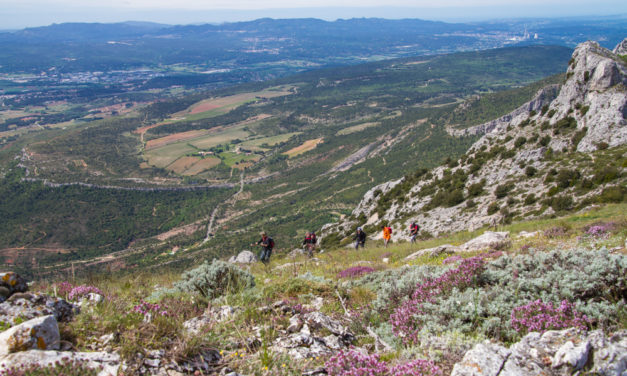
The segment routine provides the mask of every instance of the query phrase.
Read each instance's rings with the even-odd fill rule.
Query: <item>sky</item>
[[[0,29],[4,30],[46,25],[65,22],[101,22],[148,21],[171,24],[210,23],[242,21],[265,17],[280,18],[312,17],[328,20],[359,17],[406,18],[417,18],[447,21],[474,21],[501,18],[597,16],[627,14],[627,0],[617,0],[512,0],[506,1],[490,0],[280,0],[89,0],[0,0]]]

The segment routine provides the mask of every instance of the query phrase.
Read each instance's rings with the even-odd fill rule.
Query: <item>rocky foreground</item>
[[[363,369],[363,375],[562,375],[579,374],[624,375],[627,370],[627,331],[624,327],[627,265],[624,215],[619,222],[593,222],[582,227],[556,226],[515,233],[489,231],[460,243],[443,238],[438,246],[413,251],[410,247],[393,249],[391,254],[375,248],[365,253],[321,254],[313,259],[292,255],[263,268],[247,250],[229,262],[215,261],[187,272],[169,287],[156,287],[134,278],[135,288],[120,280],[118,287],[75,285],[65,282],[32,285],[13,272],[0,273],[0,375],[37,375],[44,370],[71,375],[315,375],[350,376],[355,369]],[[572,221],[585,220],[589,214],[581,214]]]

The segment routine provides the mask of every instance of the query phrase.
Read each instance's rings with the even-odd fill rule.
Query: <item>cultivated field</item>
[[[216,157],[205,157],[205,158],[197,160],[194,164],[181,174],[188,176],[193,176],[203,172],[216,166],[220,164],[221,160]]]
[[[156,149],[151,150],[146,152],[145,154],[148,164],[156,167],[165,168],[174,162],[182,156],[196,152],[194,148],[190,146],[185,143],[178,143],[169,145]]]
[[[304,143],[283,153],[287,155],[291,158],[304,153],[311,150],[316,149],[317,145],[323,142],[323,138],[316,138],[318,139],[313,139],[305,141]]]
[[[200,137],[205,135],[209,132],[205,130],[194,130],[190,131],[172,134],[167,136],[152,140],[146,142],[146,150],[150,150],[165,146],[171,144],[178,143],[178,142],[192,139]]]
[[[266,144],[269,146],[275,146],[275,145],[288,140],[292,137],[296,135],[303,133],[301,132],[293,132],[291,133],[287,133],[275,136],[259,138],[245,141],[240,144],[243,147],[248,148],[261,147],[261,145]]]
[[[190,106],[187,110],[174,114],[174,116],[184,116],[186,120],[195,120],[203,118],[215,116],[226,113],[239,106],[257,100],[267,99],[292,94],[290,90],[293,86],[284,86],[280,87],[275,87],[256,92],[243,93],[230,96],[207,99]]]
[[[364,123],[349,127],[348,127],[337,132],[337,135],[346,135],[358,132],[368,128],[373,127],[380,125],[380,123],[376,122],[366,122],[368,123]]]

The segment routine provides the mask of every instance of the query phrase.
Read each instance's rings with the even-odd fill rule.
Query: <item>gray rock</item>
[[[498,376],[503,366],[510,354],[510,350],[500,345],[491,343],[486,341],[486,342],[478,344],[471,350],[467,352],[461,362],[455,364],[451,376]]]
[[[0,356],[4,356],[16,352],[24,351],[32,349],[45,350],[54,350],[59,349],[60,341],[60,335],[56,319],[51,315],[33,319],[12,327],[0,334]]]
[[[613,53],[619,55],[627,55],[627,38],[625,39],[624,39],[613,49]]]
[[[73,361],[80,362],[89,368],[98,369],[102,367],[97,376],[116,376],[121,365],[120,357],[117,353],[95,352],[69,352],[30,350],[7,355],[0,359],[0,368],[18,365],[33,366],[39,366],[43,367],[53,365],[58,362],[69,361]]]
[[[289,325],[286,329],[288,333],[295,333],[300,331],[303,326],[303,322],[299,315],[293,315],[289,320]]]
[[[149,358],[144,360],[143,364],[149,367],[154,368],[158,368],[161,364],[161,360],[159,359],[151,359]]]
[[[249,264],[257,262],[257,258],[255,254],[252,252],[248,250],[243,250],[236,256],[232,256],[228,261],[228,262],[233,263],[245,264]]]
[[[487,231],[478,237],[471,240],[465,243],[459,247],[460,250],[467,252],[484,250],[491,249],[502,249],[506,247],[512,243],[509,236],[509,232],[497,232]]]
[[[8,289],[9,290],[9,294],[5,296],[5,298],[17,292],[24,292],[28,291],[28,285],[26,280],[16,273],[12,272],[0,272],[0,285]]]
[[[49,315],[54,315],[57,321],[62,322],[69,322],[73,317],[77,309],[73,305],[62,299],[40,294],[22,293],[15,293],[7,300],[0,304],[0,321],[7,323],[12,325],[18,318],[21,320],[29,320],[38,317]]]
[[[627,330],[622,330],[609,338],[600,330],[587,333],[581,332],[574,328],[557,331],[549,331],[543,334],[537,333],[530,333],[509,349],[493,344],[478,344],[471,350],[467,352],[462,361],[454,366],[452,376],[471,375],[527,376],[543,375],[550,376],[562,376],[571,375],[585,368],[587,374],[597,374],[607,376],[623,376],[627,369]]]
[[[332,319],[320,312],[316,311],[305,314],[304,318],[311,328],[315,330],[320,328],[324,328],[334,334],[339,335],[344,335],[349,333],[348,329],[342,325],[339,321]]]
[[[407,260],[412,260],[417,258],[423,256],[427,255],[431,257],[435,257],[439,256],[443,254],[452,254],[459,250],[459,248],[449,244],[444,244],[446,245],[441,245],[436,247],[420,250],[411,254],[404,259]]]
[[[236,314],[237,310],[230,306],[225,305],[218,307],[213,307],[208,310],[201,316],[193,318],[184,322],[183,325],[186,330],[190,333],[195,334],[199,334],[202,328],[213,322],[222,322],[228,320]]]
[[[553,358],[551,367],[558,368],[562,366],[566,366],[576,371],[582,369],[587,362],[591,346],[590,341],[584,341],[577,345],[575,345],[572,341],[568,341],[558,349]]]

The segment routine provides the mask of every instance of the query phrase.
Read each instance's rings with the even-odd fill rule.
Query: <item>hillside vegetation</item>
[[[200,94],[159,102],[126,116],[26,135],[0,151],[5,184],[19,174],[12,163],[17,155],[27,178],[19,183],[20,190],[42,196],[39,204],[24,212],[14,210],[32,199],[32,195],[13,195],[4,212],[16,214],[1,224],[7,259],[16,262],[14,248],[58,250],[53,258],[49,254],[40,260],[41,266],[55,260],[73,261],[89,256],[98,256],[128,248],[122,255],[134,255],[132,259],[114,259],[116,267],[163,264],[181,268],[209,255],[231,253],[248,245],[260,229],[271,229],[279,247],[286,249],[298,243],[305,231],[313,230],[348,213],[371,186],[421,168],[436,167],[444,158],[462,155],[476,138],[472,137],[456,138],[445,132],[446,117],[459,102],[482,92],[497,92],[524,85],[562,70],[570,51],[560,47],[525,47],[371,63],[353,67],[315,71],[284,79],[214,91],[209,98]],[[85,221],[75,214],[76,192],[98,198],[87,206],[101,220]],[[506,91],[507,102],[524,103],[533,90]],[[149,237],[190,224],[178,235],[161,240]],[[152,210],[161,198],[172,201],[169,214]],[[17,262],[24,271],[30,269],[31,251],[24,251]],[[125,202],[126,197],[133,197],[135,211],[116,209],[117,202]],[[58,184],[88,184],[57,189]],[[33,218],[41,218],[32,225],[23,226]],[[144,192],[156,188],[176,191]],[[242,182],[244,186],[237,196],[233,195]],[[199,189],[205,192],[189,192],[176,190]],[[9,235],[19,228],[20,237]],[[64,204],[45,204],[50,199]],[[506,105],[498,114],[508,111]],[[105,230],[105,237],[96,230]]]
[[[508,344],[518,341],[529,332],[578,326],[585,332],[601,328],[606,334],[625,327],[626,223],[625,204],[607,206],[556,219],[519,222],[497,228],[511,235],[506,242],[457,254],[429,252],[441,244],[459,245],[480,235],[484,230],[458,233],[412,244],[402,243],[383,248],[380,242],[367,242],[365,250],[355,251],[347,248],[328,250],[309,259],[302,255],[274,255],[269,265],[255,264],[239,267],[219,261],[196,267],[182,275],[141,273],[130,276],[93,276],[90,280],[57,279],[36,284],[31,290],[57,295],[78,302],[90,291],[105,297],[101,302],[83,303],[82,311],[67,323],[60,323],[61,338],[78,351],[101,351],[120,354],[127,374],[155,374],[169,369],[196,375],[235,371],[247,375],[298,375],[323,369],[333,376],[349,375],[346,370],[362,361],[365,368],[383,375],[427,375],[448,374],[469,349],[486,340]],[[545,304],[547,316],[555,308],[555,317],[543,322],[532,307]],[[399,373],[408,364],[412,364],[416,373]],[[341,357],[358,357],[349,364],[342,363]],[[528,358],[529,366],[542,363],[541,359]],[[421,257],[406,257],[426,249]]]

